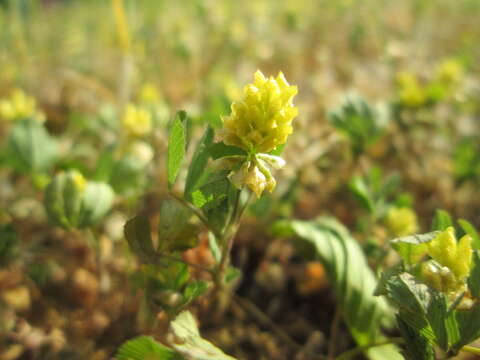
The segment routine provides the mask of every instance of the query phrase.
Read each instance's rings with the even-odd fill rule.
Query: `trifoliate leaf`
[[[303,246],[306,252],[316,255],[324,265],[331,283],[332,283],[348,327],[357,343],[361,346],[370,344],[382,338],[379,332],[380,324],[387,325],[393,323],[393,314],[384,300],[373,296],[377,281],[372,271],[369,267],[365,256],[357,242],[350,234],[346,228],[332,218],[322,217],[313,222],[295,220],[290,222],[282,222],[279,227],[283,233],[293,233],[301,240],[298,246]],[[367,350],[368,358],[375,359],[401,359],[400,355],[395,346],[391,345]]]

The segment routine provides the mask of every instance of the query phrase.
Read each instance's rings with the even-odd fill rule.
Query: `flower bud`
[[[434,288],[439,291],[446,293],[455,292],[463,287],[463,283],[458,281],[458,280],[452,271],[448,267],[442,266],[437,263],[433,261],[429,261],[422,264],[421,269],[421,275],[424,281],[430,286]]]
[[[69,172],[57,174],[45,190],[45,206],[49,219],[56,225],[67,229],[72,228],[83,228],[94,224],[100,220],[111,207],[114,195],[113,190],[106,183],[88,182],[77,170],[70,170]]]
[[[251,161],[245,161],[239,170],[233,170],[228,177],[235,187],[240,189],[245,185],[249,187],[259,199],[264,190],[272,192],[276,185],[276,181],[271,174],[270,170],[258,159],[255,158]]]
[[[386,226],[388,229],[394,236],[399,237],[407,236],[416,233],[418,230],[418,225],[417,218],[415,213],[412,209],[405,207],[397,208],[399,207],[392,207],[388,212],[385,221]]]

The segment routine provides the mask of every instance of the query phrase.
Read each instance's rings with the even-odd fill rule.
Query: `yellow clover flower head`
[[[293,98],[297,93],[297,87],[289,85],[281,71],[276,78],[266,78],[259,69],[255,74],[253,83],[245,86],[242,100],[232,103],[230,116],[222,117],[224,127],[219,133],[221,139],[228,145],[236,146],[246,151],[247,155],[239,155],[222,158],[217,165],[227,169],[233,169],[228,176],[233,185],[240,189],[246,185],[259,198],[265,189],[271,193],[277,184],[271,173],[270,168],[280,169],[286,162],[280,157],[268,154],[279,146],[284,144],[293,130],[292,121],[298,115],[298,110],[293,104]]]
[[[401,237],[406,236],[413,234],[417,232],[419,227],[418,226],[417,216],[413,210],[407,207],[393,207],[388,211],[385,223],[389,231],[397,237]]]
[[[260,153],[268,153],[286,142],[288,135],[292,133],[292,120],[298,115],[298,110],[293,104],[293,98],[297,93],[297,87],[289,85],[281,71],[276,78],[266,78],[259,69],[255,74],[254,83],[245,85],[243,99],[232,104],[230,116],[222,117],[224,127],[220,134],[221,138],[226,144],[239,147],[251,154]]]
[[[137,107],[132,104],[129,104],[126,109],[124,115],[122,119],[122,123],[125,130],[130,136],[135,137],[139,137],[143,136],[147,134],[151,131],[152,124],[151,115],[147,110]]]
[[[428,254],[436,261],[440,264],[450,269],[459,282],[463,282],[469,276],[472,265],[472,256],[473,252],[472,247],[472,239],[470,235],[463,236],[457,244],[455,233],[453,226],[448,228],[427,244],[428,248]]]
[[[411,107],[419,107],[425,104],[427,100],[427,94],[424,88],[417,77],[413,73],[403,72],[397,75],[398,95],[402,104]]]
[[[141,102],[148,104],[154,104],[160,101],[160,94],[154,84],[150,83],[146,83],[141,87],[139,97]]]
[[[36,101],[33,97],[29,96],[23,91],[20,89],[15,89],[11,94],[10,98],[6,99],[0,101],[0,117],[4,118],[8,120],[18,120],[33,117],[42,123],[45,119],[45,115],[37,110]]]
[[[437,68],[436,75],[436,80],[447,86],[458,84],[464,76],[464,71],[461,63],[454,59],[447,59],[440,63]]]

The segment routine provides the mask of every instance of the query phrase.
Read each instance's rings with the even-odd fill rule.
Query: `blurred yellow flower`
[[[10,98],[1,100],[0,103],[0,117],[4,118],[8,120],[18,120],[26,118],[34,118],[42,123],[45,119],[45,115],[37,110],[36,101],[33,97],[27,95],[20,89],[15,89],[11,94]]]
[[[292,120],[298,115],[298,109],[294,106],[292,101],[297,92],[297,86],[290,86],[281,71],[276,78],[266,78],[259,69],[255,74],[254,84],[245,85],[243,99],[238,102],[234,102],[231,107],[231,115],[222,117],[224,127],[220,132],[220,136],[226,144],[239,147],[251,154],[260,153],[268,153],[286,142],[288,135],[292,133]]]
[[[441,265],[449,268],[459,282],[464,281],[470,273],[472,265],[472,238],[468,235],[463,236],[458,243],[455,236],[455,231],[453,227],[448,227],[448,228],[427,244],[428,248],[428,254]]]
[[[397,237],[401,237],[413,234],[418,231],[418,226],[417,217],[415,213],[412,209],[405,207],[393,207],[388,211],[385,223],[388,229],[393,235]]]
[[[409,107],[417,107],[421,106],[425,104],[427,100],[427,94],[424,88],[417,77],[413,73],[403,72],[397,75],[398,95],[402,104]]]
[[[76,170],[72,170],[70,173],[71,178],[76,189],[80,190],[78,191],[82,191],[86,188],[87,182],[87,181],[83,175],[79,172]]]
[[[459,83],[463,77],[464,73],[463,68],[461,63],[456,60],[452,59],[447,59],[440,63],[437,68],[436,75],[436,80],[443,84],[447,86],[455,85]]]
[[[144,103],[150,104],[154,104],[158,102],[160,100],[160,96],[159,92],[153,83],[146,83],[141,87],[139,95],[139,100]]]
[[[126,109],[122,121],[123,127],[129,136],[135,137],[139,137],[143,136],[147,134],[151,131],[152,124],[151,115],[147,110],[137,107],[132,104],[129,104]]]

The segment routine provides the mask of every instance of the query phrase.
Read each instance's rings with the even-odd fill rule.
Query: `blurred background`
[[[256,69],[275,77],[280,70],[299,90],[294,102],[300,110],[283,156],[289,165],[277,175],[278,189],[251,205],[235,246],[233,263],[245,272],[237,291],[255,303],[299,342],[327,347],[335,300],[320,263],[297,254],[290,243],[274,238],[267,230],[275,218],[310,219],[323,214],[334,215],[355,234],[373,265],[384,259],[385,242],[397,235],[428,230],[437,208],[480,225],[480,76],[480,2],[476,0],[284,0],[227,1],[123,0],[0,0],[0,100],[13,103],[16,90],[34,99],[48,134],[57,139],[61,155],[53,167],[30,179],[9,163],[7,150],[0,155],[0,217],[5,240],[7,224],[13,226],[19,250],[4,255],[0,275],[0,359],[109,359],[122,342],[143,332],[162,336],[161,325],[150,325],[128,280],[134,266],[122,236],[123,223],[139,209],[153,215],[166,191],[165,161],[167,124],[179,108],[188,111],[190,142],[197,142],[206,125],[221,127],[220,115],[229,115],[231,102],[241,98],[244,85],[251,82]],[[122,117],[129,103],[147,110],[152,117],[153,129],[145,140],[149,147],[132,154],[149,163],[139,170],[126,165],[108,179],[117,196],[114,207],[96,231],[104,247],[104,262],[112,284],[102,293],[92,253],[81,233],[64,231],[49,225],[43,209],[43,189],[55,172],[75,168],[88,177],[94,177],[105,147],[121,138]],[[234,309],[217,322],[209,318],[208,306],[201,303],[198,312],[205,335],[228,353],[243,359],[289,359],[293,356],[273,333],[249,320],[240,309]],[[8,113],[0,110],[0,144],[4,150],[13,124]],[[210,256],[205,244],[185,255],[208,264]],[[338,349],[350,347],[353,341],[343,327]]]

